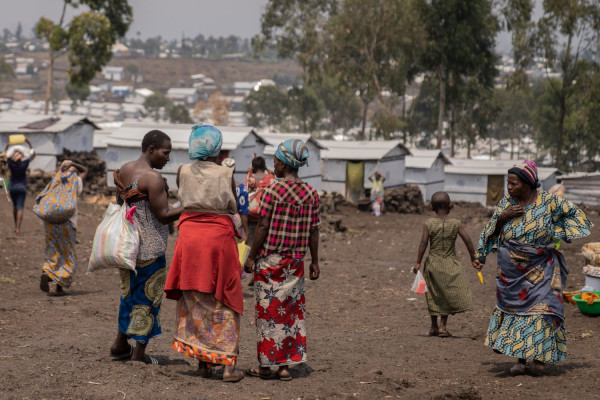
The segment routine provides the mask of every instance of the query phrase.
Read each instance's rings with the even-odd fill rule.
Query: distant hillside
[[[198,59],[167,59],[145,58],[114,58],[108,65],[125,67],[132,64],[137,66],[141,74],[145,75],[145,82],[136,84],[140,87],[147,87],[153,90],[165,90],[170,87],[181,86],[191,86],[191,75],[200,73],[212,78],[218,87],[229,86],[236,81],[253,81],[265,78],[272,79],[276,74],[292,78],[300,75],[300,68],[292,62],[279,62],[239,61],[235,60],[213,61]],[[0,82],[0,97],[7,97],[12,98],[14,89],[32,89],[36,91],[34,95],[34,99],[44,99],[47,70],[41,68],[37,77],[20,79]],[[55,78],[58,87],[64,87],[67,77],[68,62],[66,56],[63,56],[56,61]],[[15,56],[20,57],[34,58],[38,67],[47,60],[47,53],[23,53]],[[98,84],[105,81],[99,72],[92,84]],[[132,84],[126,81],[121,84]]]

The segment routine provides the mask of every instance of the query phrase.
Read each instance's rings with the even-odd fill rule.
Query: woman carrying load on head
[[[274,165],[276,176],[281,179],[265,189],[261,198],[260,209],[260,218],[253,243],[245,267],[247,272],[254,271],[255,313],[257,336],[257,349],[259,366],[246,371],[250,375],[265,378],[272,378],[271,366],[279,367],[275,376],[281,380],[291,380],[290,365],[306,362],[306,342],[304,280],[304,258],[309,248],[311,253],[310,280],[318,279],[320,272],[318,263],[319,219],[319,198],[316,191],[308,184],[298,177],[298,168],[307,164],[309,153],[305,143],[300,140],[289,139],[280,144],[276,150]]]
[[[212,375],[211,365],[224,365],[223,382],[237,382],[244,377],[243,372],[236,370],[240,324],[240,317],[243,311],[243,300],[241,284],[241,273],[232,217],[236,212],[235,183],[233,177],[233,169],[215,164],[223,142],[221,133],[217,128],[199,123],[193,126],[189,141],[189,156],[193,163],[179,167],[177,178],[179,200],[184,210],[179,220],[179,233],[165,287],[166,297],[177,301],[176,326],[173,344],[175,350],[185,355],[199,360],[198,374],[206,379]]]
[[[46,240],[45,261],[42,267],[43,271],[40,282],[40,289],[49,294],[52,285],[54,287],[51,294],[59,296],[64,294],[63,288],[67,288],[71,286],[73,274],[75,273],[77,260],[75,249],[77,222],[77,208],[75,213],[68,221],[61,223],[44,222]],[[64,160],[60,167],[59,172],[53,179],[60,179],[64,189],[73,192],[75,199],[77,194],[81,194],[83,187],[83,181],[87,174],[87,167],[69,160]]]
[[[592,224],[583,211],[571,202],[553,194],[540,190],[535,162],[526,162],[515,166],[508,171],[507,184],[508,193],[498,205],[495,212],[481,234],[476,255],[481,264],[485,263],[487,254],[498,252],[498,265],[496,281],[497,291],[497,305],[491,317],[485,343],[496,352],[517,358],[519,362],[510,369],[511,374],[524,374],[527,369],[527,360],[532,360],[531,368],[535,371],[542,371],[546,363],[555,363],[566,359],[566,339],[564,323],[564,309],[562,293],[568,272],[563,255],[555,248],[555,240],[571,241],[589,235]]]

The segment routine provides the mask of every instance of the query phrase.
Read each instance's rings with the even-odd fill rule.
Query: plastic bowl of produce
[[[593,292],[584,292],[573,296],[571,300],[575,301],[579,309],[583,314],[592,315],[600,315],[600,291]]]
[[[574,304],[578,304],[571,298],[576,295],[580,293],[580,291],[578,290],[576,291],[564,291],[563,294],[564,299],[568,301],[569,303]]]

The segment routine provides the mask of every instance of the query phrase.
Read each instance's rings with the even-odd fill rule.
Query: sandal
[[[43,273],[40,278],[40,288],[43,292],[48,293],[49,293],[50,289],[49,284],[50,280],[49,276],[45,273]]]
[[[518,363],[516,364],[510,368],[510,371],[511,375],[515,376],[518,375],[522,375],[526,373],[527,366],[525,365],[527,364]]]
[[[115,359],[120,360],[126,360],[130,359],[133,355],[135,348],[135,347],[130,344],[129,345],[129,350],[122,353],[118,354],[111,352],[110,351],[110,356]]]
[[[159,363],[158,359],[146,354],[143,360],[132,360],[130,361],[139,362],[143,362],[144,364],[151,365],[159,365]]]
[[[436,328],[437,329],[430,329],[429,333],[427,334],[430,336],[438,336],[439,332],[440,331]]]
[[[452,334],[448,331],[442,331],[444,332],[439,332],[438,335],[440,337],[452,337]]]
[[[261,372],[262,368],[260,367],[253,367],[245,371],[247,375],[255,377],[258,377],[262,379],[273,379],[274,377],[269,367],[268,372],[269,373]]]

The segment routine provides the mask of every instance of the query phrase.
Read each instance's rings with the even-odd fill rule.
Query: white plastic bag
[[[128,208],[125,202],[122,206],[113,203],[108,206],[101,222],[98,227],[95,234],[88,266],[89,271],[108,268],[121,268],[135,271],[140,240],[137,226],[134,222],[127,219]]]
[[[423,294],[427,292],[428,291],[426,283],[422,274],[420,270],[418,270],[415,279],[411,288],[411,291],[416,293],[419,294]]]

